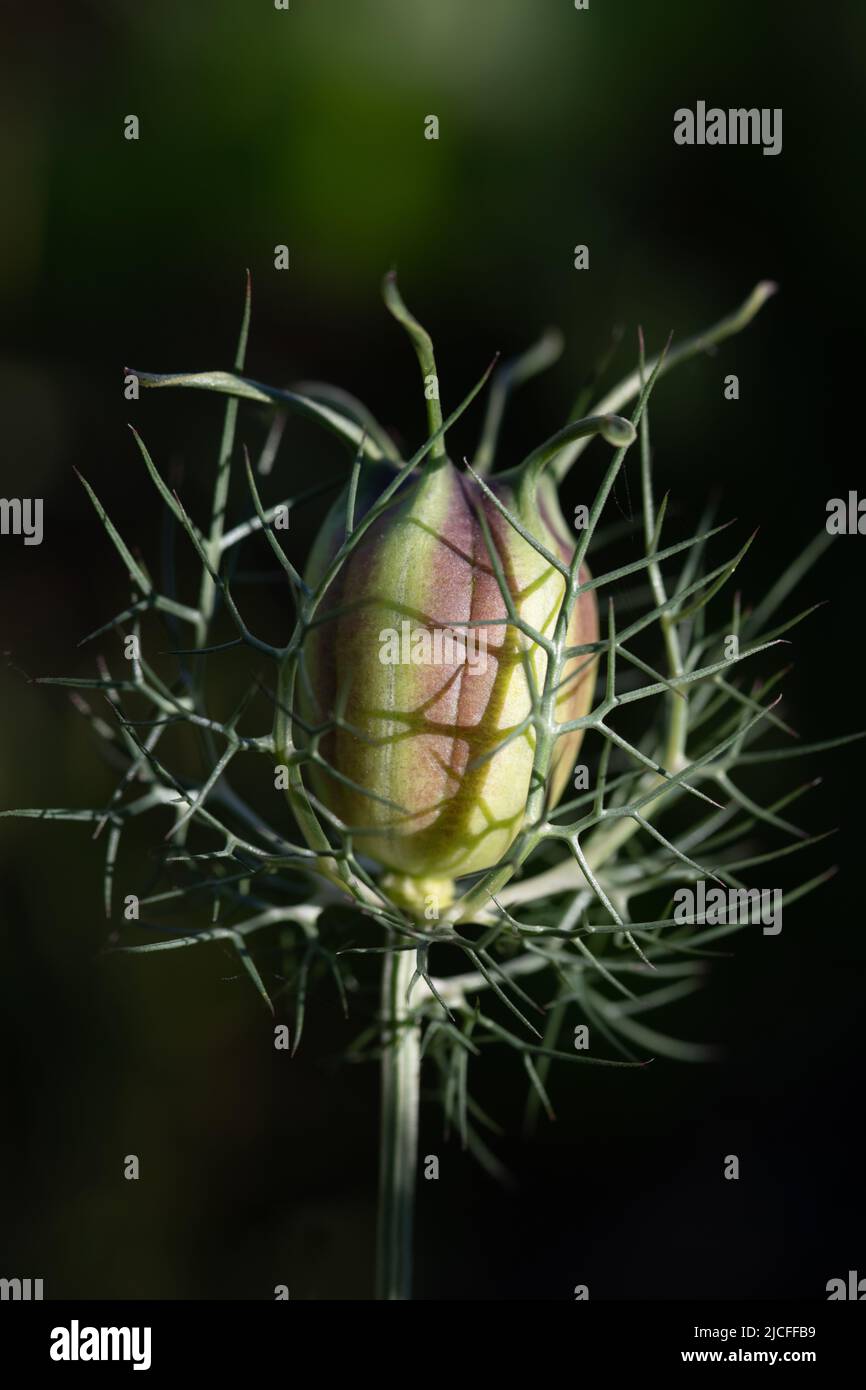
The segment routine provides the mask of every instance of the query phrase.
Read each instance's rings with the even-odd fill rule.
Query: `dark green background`
[[[623,327],[622,369],[632,362],[638,322],[653,347],[716,320],[765,276],[783,289],[745,335],[661,384],[652,414],[658,473],[686,526],[717,488],[741,535],[762,528],[738,582],[755,597],[820,527],[827,499],[865,485],[862,455],[863,12],[855,5],[593,0],[584,14],[563,0],[296,0],[284,14],[266,0],[20,6],[5,19],[0,129],[4,211],[0,224],[0,493],[46,498],[46,538],[40,548],[0,539],[2,649],[28,674],[92,673],[92,654],[75,643],[126,601],[126,579],[71,470],[81,468],[126,536],[158,569],[159,511],[125,424],[133,420],[191,508],[201,509],[221,427],[218,401],[180,393],[123,401],[122,366],[164,370],[230,366],[246,266],[255,286],[248,374],[279,385],[303,376],[333,380],[360,395],[408,447],[422,438],[422,404],[413,355],[378,299],[382,272],[396,263],[406,298],[435,336],[445,404],[455,404],[496,351],[517,352],[551,321],[567,332],[565,359],[515,401],[502,446],[510,463],[559,426],[614,326]],[[346,1028],[330,991],[311,1001],[309,1031],[296,1061],[273,1055],[269,1018],[234,962],[215,947],[141,960],[94,961],[108,929],[101,915],[100,853],[84,827],[2,822],[3,1145],[0,1275],[44,1278],[47,1297],[269,1298],[276,1282],[303,1298],[367,1298],[373,1285],[376,1072],[334,1065],[371,1004]],[[669,1019],[673,1031],[726,1043],[724,1063],[693,1069],[662,1061],[637,1074],[570,1069],[553,1084],[559,1120],[528,1147],[518,1137],[524,1072],[508,1057],[492,1063],[480,1089],[510,1128],[498,1150],[520,1178],[517,1192],[503,1195],[426,1117],[421,1152],[440,1154],[443,1179],[419,1192],[417,1295],[427,1298],[566,1298],[580,1281],[598,1298],[822,1296],[827,1279],[866,1265],[861,1179],[862,745],[794,768],[825,779],[803,813],[813,830],[841,822],[841,835],[808,866],[840,860],[838,879],[787,915],[781,939],[744,935],[696,1005]],[[64,693],[29,686],[12,666],[1,677],[0,806],[102,804],[112,783]],[[787,715],[810,738],[859,727],[863,538],[843,537],[808,583],[806,597],[833,601],[796,634]],[[784,152],[674,146],[673,111],[696,103],[784,108]],[[270,497],[345,472],[339,447],[303,424],[290,425]],[[283,637],[290,611],[277,586],[261,596],[262,623]],[[145,840],[120,861],[121,882],[141,885],[148,873]],[[292,555],[302,561],[323,503],[293,525]],[[638,490],[633,460],[611,513],[627,512]],[[450,441],[455,458],[472,449],[477,410]],[[260,416],[243,410],[239,439],[260,440]],[[741,1182],[721,1181],[724,1154],[741,1155]],[[138,1184],[122,1180],[124,1153],[142,1158]],[[726,372],[740,375],[740,402],[722,400]],[[574,244],[590,245],[590,272],[572,269]],[[274,271],[274,244],[290,245],[291,271]],[[123,140],[126,114],[140,116],[141,140]],[[426,114],[440,117],[439,142],[422,138]],[[596,445],[579,465],[594,481],[601,456]]]

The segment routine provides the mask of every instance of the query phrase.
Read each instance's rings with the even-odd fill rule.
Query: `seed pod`
[[[328,591],[304,646],[304,671],[297,685],[304,728],[295,730],[299,746],[309,745],[309,728],[337,722],[317,743],[324,762],[308,765],[310,789],[353,833],[357,851],[412,879],[448,880],[498,863],[524,824],[537,736],[530,717],[539,710],[547,662],[545,651],[508,618],[504,584],[516,619],[552,638],[565,589],[565,579],[510,523],[471,474],[461,472],[444,456],[404,484],[347,557]],[[547,550],[567,561],[574,550],[551,482],[540,472],[489,481],[495,496]],[[587,713],[595,684],[596,657],[584,654],[569,661],[554,705],[558,723]],[[345,499],[335,505],[313,548],[305,579],[314,588],[345,540]],[[560,799],[583,735],[579,729],[557,739],[549,770],[548,805]],[[592,591],[579,596],[572,613],[567,641],[569,648],[598,640],[597,605]],[[355,511],[359,520],[395,474],[379,464],[364,469]]]

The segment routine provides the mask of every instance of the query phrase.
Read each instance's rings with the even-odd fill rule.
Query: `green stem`
[[[408,310],[398,290],[395,271],[390,271],[383,281],[383,298],[390,313],[407,331],[413,343],[421,370],[425,393],[429,431],[430,435],[436,435],[443,423],[437,371],[432,340],[427,332]],[[446,457],[444,437],[439,437],[431,450],[431,460],[434,465]]]
[[[392,945],[385,956],[382,984],[382,1033],[380,1155],[377,1278],[377,1298],[381,1300],[408,1300],[411,1296],[413,1207],[417,1166],[420,1065],[420,1026],[412,1020],[407,994],[415,969],[415,951],[394,949]]]
[[[219,571],[221,562],[221,543],[225,525],[238,407],[238,399],[232,397],[227,401],[215,481],[208,536],[205,546],[208,563],[214,572]],[[215,585],[207,569],[203,567],[199,595],[199,620],[196,630],[195,646],[202,647],[206,646],[210,624],[214,611],[216,592]],[[247,272],[243,314],[234,364],[236,373],[242,371],[244,365],[250,320],[251,296],[250,276]],[[200,695],[204,679],[205,661],[203,657],[196,668],[197,690]]]

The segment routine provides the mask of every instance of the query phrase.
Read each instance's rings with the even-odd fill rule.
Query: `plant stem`
[[[392,944],[384,959],[382,986],[382,1029],[380,1154],[377,1273],[377,1298],[381,1300],[408,1300],[411,1296],[413,1209],[417,1166],[420,1063],[420,1026],[412,1020],[407,994],[415,969],[415,951],[394,949]]]
[[[395,271],[390,271],[383,281],[383,296],[385,304],[391,314],[407,331],[414,345],[424,382],[429,430],[431,435],[436,435],[443,425],[443,419],[438,384],[438,378],[432,341],[429,334],[408,310],[398,290]],[[443,435],[437,439],[430,452],[431,464],[443,461],[446,455]]]

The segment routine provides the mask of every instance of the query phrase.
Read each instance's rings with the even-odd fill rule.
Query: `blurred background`
[[[247,266],[254,285],[247,375],[279,386],[303,377],[334,381],[362,398],[407,449],[424,437],[423,403],[413,353],[380,304],[381,275],[396,264],[406,300],[435,337],[445,407],[460,400],[494,354],[521,351],[551,322],[567,334],[563,360],[514,399],[501,449],[509,465],[559,427],[615,328],[623,332],[616,368],[632,366],[639,323],[652,350],[715,321],[766,276],[782,288],[747,333],[667,377],[653,399],[658,488],[671,491],[678,532],[717,490],[740,538],[761,531],[738,577],[745,602],[760,593],[823,525],[827,499],[865,486],[857,402],[863,291],[863,10],[727,0],[593,1],[585,13],[562,0],[293,0],[285,13],[266,0],[47,1],[7,12],[0,98],[0,148],[5,206],[0,221],[0,494],[45,498],[44,544],[1,538],[0,807],[104,805],[114,780],[64,690],[29,686],[21,675],[93,674],[96,653],[120,662],[116,637],[78,649],[79,640],[127,603],[127,579],[72,470],[82,470],[128,541],[159,571],[161,512],[126,425],[132,421],[195,515],[205,506],[223,418],[219,399],[179,391],[123,399],[123,366],[162,371],[231,367]],[[373,1286],[377,1074],[338,1062],[366,1015],[345,1022],[329,986],[310,1001],[306,1038],[295,1061],[273,1051],[271,1020],[235,961],[217,946],[145,958],[95,958],[112,928],[101,912],[101,851],[86,826],[2,821],[2,1160],[0,1276],[43,1277],[46,1297],[270,1298],[278,1282],[299,1298],[368,1298]],[[529,1144],[520,1135],[525,1073],[509,1056],[489,1061],[480,1094],[507,1129],[494,1148],[518,1181],[506,1192],[441,1134],[435,1109],[423,1117],[421,1152],[441,1155],[441,1181],[420,1183],[416,1296],[429,1299],[568,1299],[579,1282],[596,1298],[823,1297],[826,1280],[864,1266],[862,1094],[862,748],[859,744],[794,766],[788,784],[823,777],[802,813],[811,831],[842,825],[805,868],[842,865],[834,882],[787,912],[780,939],[744,932],[699,998],[670,1016],[671,1031],[725,1045],[722,1062],[694,1068],[662,1060],[639,1072],[554,1074],[557,1120]],[[861,727],[863,538],[840,537],[786,611],[830,600],[795,636],[784,714],[810,740]],[[676,147],[672,113],[701,99],[709,105],[784,108],[783,149]],[[292,420],[266,493],[268,502],[346,471],[345,455],[331,438]],[[117,872],[126,892],[147,888],[149,848],[166,830],[157,822],[125,848]],[[250,592],[269,636],[287,634],[290,609],[278,584]],[[301,563],[328,499],[292,516],[291,555]],[[640,493],[634,457],[613,501],[612,519],[629,514]],[[475,408],[449,439],[454,458],[471,451],[482,413]],[[261,442],[263,414],[243,406],[238,441]],[[593,445],[579,465],[595,481],[604,451]],[[728,1153],[741,1156],[740,1182],[721,1180]],[[722,399],[726,373],[739,375],[740,401]],[[140,1155],[141,1180],[123,1180],[127,1153]],[[589,246],[590,270],[574,270],[574,245]],[[290,270],[274,269],[275,245],[289,246]],[[123,139],[128,114],[140,118],[140,140]],[[423,138],[428,114],[440,118],[439,141]]]

